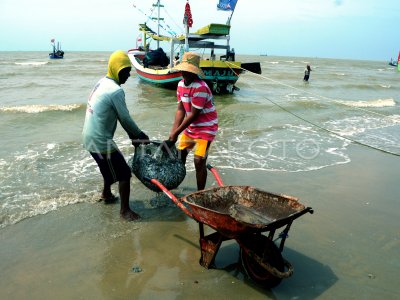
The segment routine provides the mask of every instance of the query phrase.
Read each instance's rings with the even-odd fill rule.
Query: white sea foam
[[[31,61],[33,62],[27,61],[29,62],[15,62],[16,65],[28,66],[32,65],[30,66],[39,66],[43,65],[48,64],[48,61],[41,62],[37,62]]]
[[[72,111],[78,109],[83,106],[81,105],[83,104],[77,104],[55,105],[43,105],[37,104],[39,105],[24,105],[18,106],[4,107],[0,107],[0,112],[12,112],[33,113],[39,113],[49,111]]]
[[[80,143],[62,144],[52,142],[28,145],[8,158],[0,160],[0,179],[1,193],[0,228],[16,223],[24,219],[52,211],[67,205],[83,202],[91,202],[95,201],[97,186],[91,182],[99,175],[94,161],[86,151],[82,149]],[[91,190],[88,186],[94,186]]]
[[[396,106],[396,102],[391,98],[387,99],[381,99],[366,101],[346,101],[338,100],[337,102],[341,103],[348,106],[357,107],[374,107],[378,108],[383,107],[391,107]]]

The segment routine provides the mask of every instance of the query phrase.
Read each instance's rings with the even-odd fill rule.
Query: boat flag
[[[219,10],[230,11],[234,11],[238,0],[219,0],[219,3],[217,5],[217,9]]]
[[[185,6],[185,11],[184,15],[183,24],[187,25],[188,27],[192,27],[193,23],[193,21],[189,2],[188,0]]]
[[[54,43],[55,41],[54,37],[52,40],[51,38],[51,43]]]

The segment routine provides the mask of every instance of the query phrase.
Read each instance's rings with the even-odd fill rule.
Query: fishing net
[[[167,148],[160,142],[151,142],[151,144],[136,146],[134,156],[129,159],[128,163],[133,173],[145,186],[154,191],[159,192],[160,190],[157,186],[147,180],[148,179],[156,179],[169,190],[177,188],[184,179],[186,174],[185,164],[178,157],[178,153],[175,147]]]

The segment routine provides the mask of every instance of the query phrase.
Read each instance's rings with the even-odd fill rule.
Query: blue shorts
[[[118,151],[114,151],[114,152],[107,154],[94,153],[90,152],[90,153],[97,163],[99,167],[101,173],[104,179],[104,184],[110,185],[118,181],[129,181],[131,177],[131,170],[126,162],[124,156]]]

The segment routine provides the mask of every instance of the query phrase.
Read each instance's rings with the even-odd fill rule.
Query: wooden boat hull
[[[237,88],[234,86],[243,70],[241,68],[241,63],[232,61],[222,61],[200,60],[200,67],[203,71],[205,75],[204,79],[212,91],[217,94],[232,93]],[[135,69],[138,76],[141,80],[167,88],[176,88],[179,81],[182,79],[181,72],[173,70],[170,66],[163,68],[158,67],[154,68],[150,67],[146,68],[143,65],[143,61],[145,54],[145,52],[137,50],[129,50],[128,55]]]
[[[145,56],[145,52],[138,50],[129,50],[128,55],[137,74],[140,79],[146,82],[160,86],[166,88],[176,88],[178,83],[182,78],[180,71],[175,71],[168,67],[166,68],[152,68],[150,67],[146,68],[143,64],[143,60]]]

